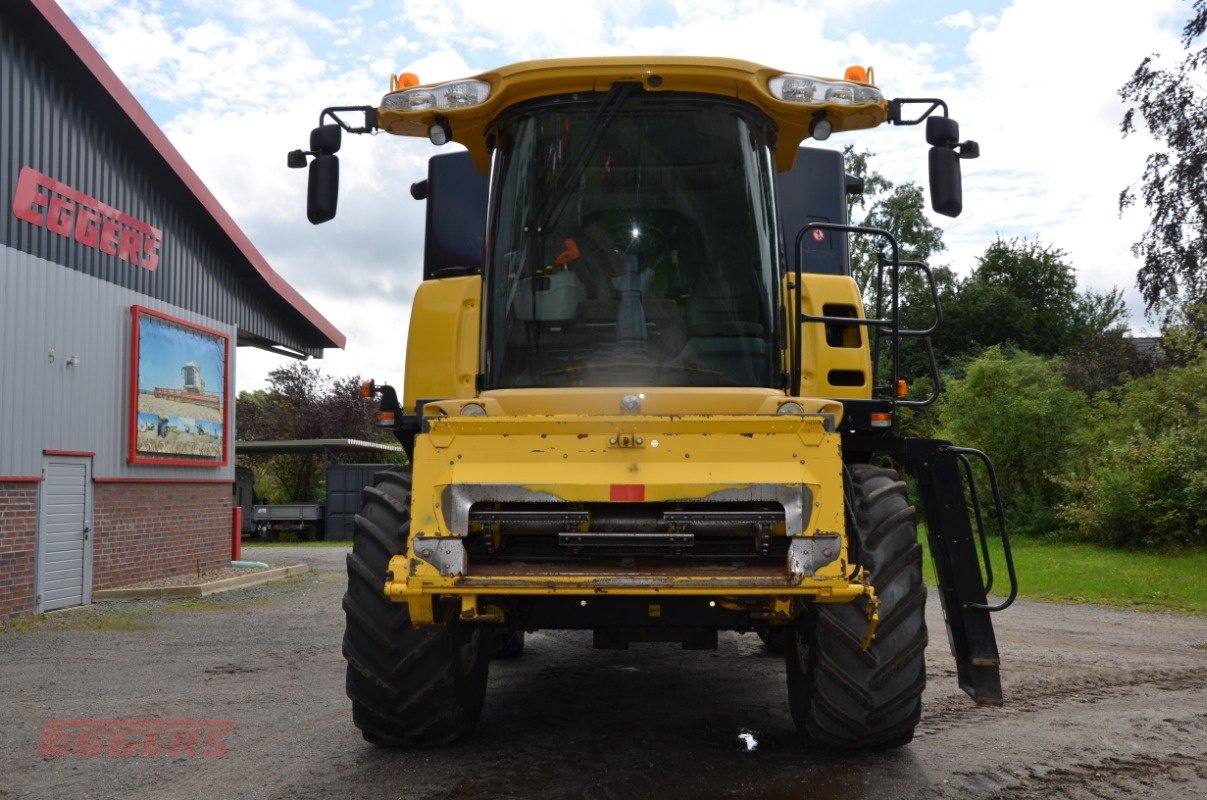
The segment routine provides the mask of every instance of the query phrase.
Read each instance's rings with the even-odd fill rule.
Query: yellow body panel
[[[887,101],[854,105],[819,103],[790,103],[776,99],[768,89],[768,80],[787,73],[746,61],[718,58],[651,56],[562,59],[522,62],[470,77],[491,84],[490,98],[480,105],[464,108],[404,112],[378,108],[378,125],[389,132],[426,138],[438,115],[447,119],[454,140],[466,146],[480,172],[488,171],[487,129],[504,109],[529,100],[554,95],[581,92],[607,92],[615,82],[639,82],[648,91],[690,92],[712,94],[749,102],[776,121],[778,127],[777,170],[791,169],[800,142],[809,137],[814,115],[822,110],[836,132],[872,128],[887,120]]]
[[[802,323],[801,328],[802,343],[801,390],[802,395],[849,399],[870,399],[872,395],[872,371],[868,345],[869,327],[856,325],[843,326],[818,323]],[[851,277],[837,275],[803,274],[804,292],[802,296],[802,312],[809,316],[848,316],[863,319],[864,313],[858,286]],[[852,385],[860,375],[863,379],[859,385]]]
[[[844,602],[873,591],[847,561],[839,434],[833,430],[842,406],[828,401],[800,401],[810,405],[811,414],[632,415],[456,416],[462,402],[431,404],[425,412],[452,412],[451,416],[426,416],[429,432],[417,436],[413,464],[411,536],[406,554],[394,557],[385,591],[392,599],[412,604],[412,614],[422,621],[433,597],[462,594],[475,609],[477,597],[519,595],[694,595],[760,598],[767,608],[787,606],[792,597],[811,596],[821,601]],[[616,486],[642,486],[642,502],[679,501],[718,502],[760,491],[796,499],[772,535],[796,540],[826,537],[835,544],[830,560],[807,575],[766,567],[746,573],[722,564],[688,570],[592,569],[591,563],[546,570],[537,565],[505,570],[468,561],[458,573],[450,574],[416,552],[416,539],[457,541],[468,534],[470,502],[496,499],[574,504],[617,502],[611,491]],[[484,397],[477,400],[497,412],[508,399],[515,406],[517,391],[509,398]]]
[[[403,407],[409,411],[415,409],[416,401],[437,398],[462,398],[474,396],[479,359],[481,308],[481,276],[474,275],[431,280],[421,283],[414,297],[408,339]]]

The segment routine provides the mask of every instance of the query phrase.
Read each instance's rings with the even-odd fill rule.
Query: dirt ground
[[[146,600],[111,603],[60,615],[52,622],[0,634],[0,798],[352,798],[719,798],[937,798],[1039,800],[1207,798],[1207,618],[1021,602],[996,617],[1007,705],[998,709],[977,708],[957,690],[937,600],[928,605],[931,636],[924,718],[913,744],[899,750],[855,756],[802,749],[787,713],[782,661],[766,653],[754,635],[724,635],[716,652],[688,652],[669,645],[636,645],[628,652],[594,651],[587,634],[531,634],[522,660],[493,662],[486,710],[473,740],[454,747],[410,752],[382,751],[364,743],[351,723],[340,648],[344,550],[334,549],[247,549],[247,558],[314,565],[311,575],[195,601]],[[92,717],[230,719],[229,747],[221,757],[37,755],[47,720]]]

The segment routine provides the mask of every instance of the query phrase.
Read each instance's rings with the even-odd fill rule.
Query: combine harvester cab
[[[525,630],[591,629],[597,647],[624,648],[635,642],[673,641],[690,648],[715,648],[719,630],[754,632],[785,655],[791,713],[806,740],[826,746],[865,748],[906,744],[920,718],[926,638],[920,545],[900,469],[916,477],[960,684],[978,703],[1000,704],[999,658],[988,613],[1010,604],[1015,582],[991,463],[979,452],[900,435],[901,409],[934,401],[908,399],[899,366],[902,341],[916,340],[928,352],[934,387],[939,385],[929,338],[940,320],[926,330],[903,330],[897,312],[902,272],[927,266],[902,262],[891,234],[847,225],[846,192],[857,190],[837,152],[801,147],[803,140],[881,125],[927,123],[933,208],[952,217],[961,211],[960,160],[977,154],[939,100],[885,100],[866,69],[851,68],[843,81],[787,74],[742,61],[659,57],[528,62],[438,86],[397,75],[380,106],[326,108],[306,150],[290,153],[290,166],[309,166],[308,218],[317,224],[335,216],[341,132],[383,131],[463,144],[465,151],[431,158],[428,178],[410,187],[427,208],[424,278],[413,303],[404,391],[367,381],[363,395],[380,398],[379,424],[393,429],[411,457],[411,469],[382,472],[366,490],[349,563],[345,649],[354,718],[366,738],[381,745],[420,746],[451,742],[471,733],[483,707],[489,659],[521,655]],[[972,461],[986,464],[1011,586],[1005,602],[989,605],[992,576]],[[868,311],[846,259],[848,236],[878,236],[885,252]]]

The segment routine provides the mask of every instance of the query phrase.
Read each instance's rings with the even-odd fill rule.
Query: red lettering
[[[144,251],[141,266],[150,271],[155,271],[158,265],[161,243],[161,239],[157,236],[147,236],[144,240]]]
[[[197,755],[208,757],[220,757],[226,754],[228,747],[228,743],[227,738],[230,732],[229,728],[225,729],[209,729],[205,731],[203,746]]]
[[[72,236],[75,208],[75,203],[54,194],[50,199],[46,221],[46,228],[52,232],[65,236]]]
[[[39,756],[50,757],[70,756],[75,736],[74,730],[64,729],[64,725],[58,721],[48,721],[44,726],[37,752]]]
[[[13,214],[18,218],[38,226],[43,224],[43,215],[37,207],[46,205],[48,201],[47,195],[41,191],[38,181],[40,174],[29,167],[22,167],[13,199]]]
[[[81,244],[154,272],[159,264],[162,233],[159,229],[103,203],[30,167],[23,167],[20,172],[12,203],[13,213],[17,218],[74,240]]]
[[[140,755],[145,756],[161,756],[165,755],[166,749],[166,737],[164,731],[148,730],[143,737]]]
[[[143,246],[141,233],[134,229],[129,227],[125,227],[122,233],[120,246],[118,255],[119,259],[126,261],[136,266],[140,265],[140,254]]]
[[[100,251],[110,255],[117,255],[118,240],[121,232],[121,226],[114,220],[105,217],[102,223],[98,248]]]
[[[87,206],[79,206],[75,229],[75,240],[84,245],[95,249],[98,245],[101,217],[97,212]]]
[[[78,756],[98,756],[104,753],[110,735],[111,729],[83,729],[77,732],[74,749],[74,754]]]
[[[198,730],[173,730],[166,754],[170,757],[178,757],[183,756],[192,757],[197,755],[196,749],[201,740],[201,734]]]
[[[142,730],[116,729],[111,734],[107,750],[108,756],[133,756],[138,753],[140,744],[143,737]]]

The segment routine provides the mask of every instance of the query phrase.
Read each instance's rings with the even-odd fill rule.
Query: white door
[[[40,612],[89,603],[91,598],[92,536],[92,509],[91,462],[89,458],[56,456],[44,460],[38,531],[36,611]]]

